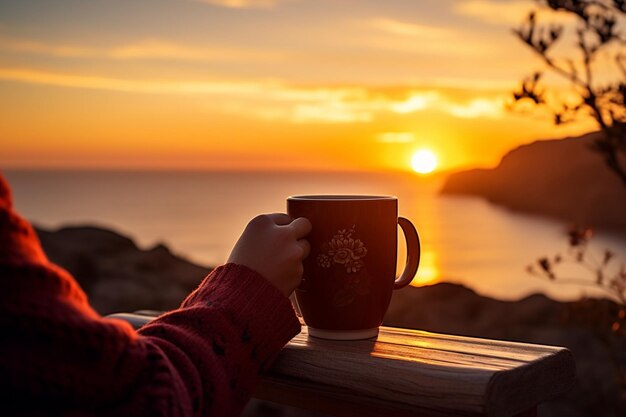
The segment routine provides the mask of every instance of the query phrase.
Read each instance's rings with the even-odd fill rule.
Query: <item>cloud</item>
[[[319,103],[312,105],[304,104],[296,105],[291,113],[291,121],[298,123],[309,123],[313,122],[334,123],[343,123],[368,122],[372,120],[373,116],[372,112],[365,109],[360,109],[343,102],[329,102],[327,103]]]
[[[78,75],[20,68],[0,68],[0,80],[76,88],[117,91],[146,94],[211,95],[220,97],[219,103],[222,110],[259,118],[287,120],[294,123],[359,123],[370,122],[380,115],[392,113],[408,116],[413,113],[427,110],[442,112],[461,118],[500,117],[504,111],[505,98],[501,96],[475,96],[458,100],[463,96],[453,89],[426,89],[420,90],[409,86],[390,89],[347,86],[321,87],[306,87],[289,85],[279,81],[267,80],[244,81],[240,80],[205,80],[191,81],[148,79],[126,79],[102,76]],[[390,143],[408,141],[411,137],[397,133],[390,132],[379,139]]]
[[[294,0],[196,0],[196,1],[216,6],[230,8],[238,9],[257,8],[272,8],[278,6],[279,4],[288,2]]]
[[[214,47],[210,48],[202,47],[188,46],[161,40],[146,40],[112,48],[104,53],[114,59],[173,59],[195,61],[236,61],[255,60],[273,58],[277,58],[279,54],[271,52],[262,52],[258,50],[249,50],[241,48],[225,47]]]
[[[505,1],[483,0],[463,0],[455,3],[454,11],[458,13],[467,16],[473,17],[484,22],[496,25],[514,27],[523,22],[531,10],[537,10],[537,3],[530,0],[515,0]],[[572,18],[562,13],[557,13],[544,8],[539,9],[540,14],[546,14],[550,16],[550,21],[564,23],[571,22]]]
[[[410,132],[384,132],[377,135],[377,140],[382,143],[410,143],[415,141],[415,135]]]
[[[216,94],[241,95],[259,93],[265,91],[267,84],[256,82],[203,81],[192,82],[188,81],[172,81],[125,79],[99,76],[77,75],[27,69],[0,68],[0,80],[7,80],[25,83],[80,88],[154,94],[162,93],[183,94]]]
[[[389,109],[395,113],[406,114],[427,110],[441,111],[460,118],[495,117],[500,117],[503,113],[506,99],[502,96],[488,97],[475,97],[468,100],[460,101],[454,99],[454,94],[442,94],[436,91],[413,91],[403,100],[393,102],[389,104]]]
[[[424,38],[443,38],[448,37],[452,34],[451,30],[440,27],[430,26],[405,22],[387,18],[376,18],[369,22],[371,26],[390,34],[404,36]]]
[[[504,110],[505,99],[500,97],[492,99],[480,98],[473,99],[464,104],[447,104],[447,111],[451,114],[457,117],[464,118],[491,117],[498,117],[502,115]]]
[[[47,44],[35,41],[19,39],[12,39],[0,38],[0,49],[11,51],[23,52],[57,56],[66,57],[90,57],[95,56],[96,49],[86,47],[65,45],[57,45]]]
[[[252,110],[262,118],[275,119],[286,119],[295,123],[358,123],[369,122],[373,120],[377,112],[386,110],[388,105],[387,101],[373,96],[366,88],[354,87],[304,87],[284,86],[284,88],[273,90],[264,97],[271,102],[271,107],[264,106],[264,108]]]
[[[307,103],[296,103],[292,108],[282,112],[275,111],[271,114],[276,118],[287,118],[296,123],[318,122],[335,123],[369,122],[375,119],[378,114],[391,112],[402,115],[408,115],[426,110],[444,113],[463,119],[484,118],[498,118],[504,115],[506,98],[502,96],[486,97],[479,96],[468,100],[458,100],[452,95],[443,94],[430,90],[416,91],[407,87],[405,91],[406,98],[400,99],[365,89],[355,90],[340,88],[333,92],[328,90],[312,91],[286,89],[277,96],[298,95]],[[378,140],[385,143],[408,143],[414,140],[412,134],[407,132],[385,132],[378,136]],[[267,115],[268,108],[262,109]],[[328,94],[319,95],[324,91]]]
[[[67,57],[125,60],[142,59],[166,59],[171,60],[208,62],[221,61],[229,61],[270,60],[279,58],[281,54],[269,51],[250,50],[241,48],[225,47],[201,47],[184,45],[164,40],[152,39],[142,40],[125,44],[99,48],[76,45],[55,44],[29,40],[0,38],[0,49],[12,51],[54,56]]]
[[[529,0],[495,1],[491,0],[465,0],[455,3],[455,11],[460,14],[476,18],[484,22],[500,25],[510,26],[521,23],[533,7],[534,3]]]
[[[438,94],[433,91],[422,93],[413,93],[405,100],[398,102],[392,103],[391,108],[394,112],[403,114],[410,113],[422,110],[426,108],[429,104],[438,99]]]
[[[449,27],[425,25],[387,18],[377,18],[364,21],[367,27],[376,29],[377,33],[363,39],[369,48],[374,47],[391,51],[396,51],[405,54],[426,54],[449,58],[470,57],[474,59],[478,56],[493,56],[498,46],[492,42],[488,43],[471,33]]]
[[[381,108],[375,100],[366,100],[363,90],[352,88],[300,88],[292,87],[273,81],[196,81],[125,79],[99,76],[77,75],[27,69],[0,68],[0,80],[15,81],[25,83],[102,90],[107,90],[147,94],[219,95],[232,100],[251,100],[256,103],[247,106],[235,105],[225,105],[226,109],[230,108],[248,114],[255,114],[261,118],[269,119],[282,118],[297,123],[322,122],[331,123],[365,122],[371,120],[374,111]],[[259,99],[265,102],[265,106],[258,106]]]

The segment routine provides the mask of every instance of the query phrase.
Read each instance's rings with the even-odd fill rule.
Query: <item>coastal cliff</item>
[[[517,211],[548,216],[560,219],[574,225],[596,227],[626,235],[626,189],[617,176],[610,171],[599,154],[590,149],[592,142],[600,134],[597,132],[577,137],[554,140],[537,141],[514,149],[504,156],[498,166],[492,169],[476,169],[450,174],[441,190],[441,194],[480,196],[495,204]]]

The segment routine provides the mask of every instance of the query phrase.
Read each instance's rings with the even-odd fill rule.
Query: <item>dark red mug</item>
[[[321,338],[341,340],[354,340],[375,337],[390,303],[392,290],[403,288],[411,282],[417,272],[420,256],[420,243],[417,231],[409,220],[398,216],[398,202],[396,197],[385,196],[331,195],[290,196],[287,200],[287,212],[292,218],[305,217],[312,223],[312,231],[307,237],[311,247],[310,254],[304,262],[303,280],[295,292],[298,305],[310,335]],[[404,273],[396,280],[397,248],[397,225],[403,229],[407,245],[407,258]]]

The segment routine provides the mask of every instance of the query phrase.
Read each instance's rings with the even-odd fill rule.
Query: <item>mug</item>
[[[344,340],[366,339],[377,336],[379,327],[388,308],[393,290],[403,288],[411,282],[417,272],[420,256],[420,243],[417,231],[409,220],[398,216],[398,199],[392,196],[344,195],[304,195],[287,198],[287,212],[292,218],[305,217],[312,223],[312,231],[307,237],[311,247],[309,255],[303,262],[304,269],[302,282],[295,292],[297,303],[311,336],[327,339]],[[403,230],[407,245],[407,261],[402,275],[396,279],[397,250],[397,225]]]

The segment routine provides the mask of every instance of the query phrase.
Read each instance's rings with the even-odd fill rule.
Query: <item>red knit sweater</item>
[[[289,300],[259,274],[243,266],[228,264],[214,270],[184,302],[180,308],[157,319],[137,332],[124,322],[100,317],[89,305],[85,295],[69,273],[48,261],[31,226],[13,211],[9,187],[0,174],[0,415],[125,416],[237,416],[250,397],[261,372],[266,369],[287,341],[299,332],[300,326]]]

